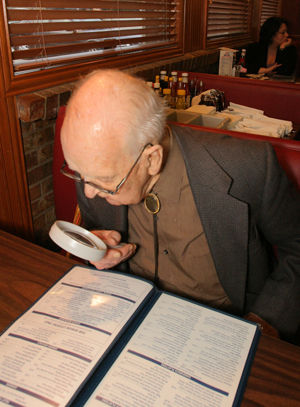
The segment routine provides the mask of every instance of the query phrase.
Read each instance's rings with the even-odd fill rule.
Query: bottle
[[[159,82],[155,82],[154,85],[154,92],[158,94],[159,95],[161,94],[160,89],[160,84]]]
[[[153,88],[153,84],[152,81],[147,81],[146,84],[149,88]]]
[[[237,72],[236,68],[237,64],[236,56],[236,52],[234,52],[233,55],[232,69],[232,73],[231,76],[235,77]]]
[[[191,79],[190,84],[190,94],[191,102],[192,100],[195,95],[195,86],[194,81],[195,80]]]
[[[173,81],[173,77],[170,77],[169,80],[169,85],[168,87],[171,91],[171,106],[169,107],[174,108],[176,107],[176,92]]]
[[[239,59],[238,64],[237,64],[239,68],[238,69],[240,72],[241,68],[245,68],[245,61],[246,49],[242,49],[241,55]]]
[[[173,83],[172,88],[173,86],[175,94],[175,98],[176,98],[178,86],[178,76],[176,71],[172,71],[171,74],[171,75],[173,79]]]
[[[180,89],[183,89],[182,84],[182,77],[180,77],[179,79],[178,77],[177,91]]]
[[[199,84],[199,94],[203,93],[204,89],[204,84],[202,80],[201,80]]]
[[[185,110],[186,109],[185,94],[186,93],[184,89],[178,89],[177,92],[177,96],[176,109],[183,110]]]
[[[165,106],[171,108],[171,89],[167,88],[164,88],[163,91],[163,97],[165,104]]]
[[[182,73],[182,88],[185,90],[186,94],[185,96],[186,108],[189,108],[191,105],[190,94],[190,90],[188,80],[188,73]]]
[[[194,78],[194,96],[200,95],[199,94],[199,80],[198,76]]]
[[[161,89],[163,89],[163,85],[165,77],[167,73],[165,70],[161,70],[163,71],[160,71],[160,85]]]
[[[168,76],[165,76],[164,79],[163,83],[162,90],[169,87],[169,80]]]

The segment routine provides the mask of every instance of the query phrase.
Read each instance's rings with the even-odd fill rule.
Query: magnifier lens
[[[89,247],[96,248],[98,247],[90,240],[85,236],[84,236],[79,233],[71,231],[65,230],[64,233],[69,236],[73,239],[80,243],[81,243]]]

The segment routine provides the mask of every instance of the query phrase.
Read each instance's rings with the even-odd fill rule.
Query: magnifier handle
[[[115,246],[110,245],[106,243],[106,246],[110,249],[115,249],[123,247],[125,245],[127,244],[125,243],[120,243],[119,245]]]

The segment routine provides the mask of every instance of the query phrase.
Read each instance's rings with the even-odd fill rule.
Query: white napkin
[[[236,124],[234,128],[231,128],[232,130],[249,133],[258,134],[278,138],[283,136],[284,135],[284,131],[280,128],[278,129],[277,127],[273,126],[266,126],[254,120],[250,119],[245,119],[244,117],[244,119]]]
[[[291,121],[287,121],[269,117],[265,116],[263,111],[245,106],[233,103],[230,102],[228,109],[224,111],[231,114],[236,115],[242,116],[243,120],[238,123],[232,130],[271,136],[274,137],[282,137],[290,133],[293,129],[293,125]]]

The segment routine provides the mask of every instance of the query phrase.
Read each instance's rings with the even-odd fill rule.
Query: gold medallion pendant
[[[149,194],[148,194],[144,200],[144,203],[145,207],[149,213],[153,214],[157,214],[159,212],[160,208],[160,202],[158,198],[155,194],[151,193]]]

